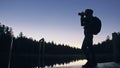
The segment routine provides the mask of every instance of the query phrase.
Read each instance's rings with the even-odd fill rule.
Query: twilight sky
[[[24,35],[28,37],[32,37],[34,39],[38,40],[44,37],[47,42],[52,41],[56,42],[57,44],[61,43],[70,45],[71,46],[78,47],[80,48],[84,37],[83,30],[83,29],[80,25],[80,17],[78,16],[78,12],[84,11],[85,9],[90,8],[94,10],[94,16],[96,16],[100,18],[102,22],[102,29],[100,33],[98,35],[94,36],[94,43],[102,42],[102,41],[106,40],[107,35],[109,35],[111,39],[111,34],[114,32],[120,32],[120,0],[0,0],[0,21],[1,23],[11,27],[13,28],[14,34],[16,36],[18,36],[20,32],[23,32]]]

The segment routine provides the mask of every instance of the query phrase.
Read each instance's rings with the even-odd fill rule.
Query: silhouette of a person
[[[94,18],[93,14],[93,10],[91,9],[86,9],[85,12],[82,12],[78,14],[81,16],[81,26],[85,27],[84,28],[84,35],[85,35],[82,46],[82,50],[86,57],[87,61],[87,63],[81,67],[93,67],[97,66],[97,64],[95,58],[96,60],[95,55],[93,48],[93,38],[92,27],[94,27],[91,23],[93,22],[93,18]]]

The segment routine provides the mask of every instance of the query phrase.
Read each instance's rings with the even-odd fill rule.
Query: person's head
[[[93,10],[91,9],[86,9],[85,11],[85,15],[86,17],[90,17],[93,16]]]

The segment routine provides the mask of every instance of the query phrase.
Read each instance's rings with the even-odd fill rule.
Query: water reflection
[[[53,67],[51,68],[56,67],[61,67],[68,66],[79,65],[83,65],[86,61],[87,60],[83,60],[78,56],[71,56],[65,55],[67,56],[63,55],[65,56],[61,55],[54,56],[50,55],[46,55],[48,56],[44,56],[44,59],[40,59],[40,61],[37,59],[40,57],[36,56],[18,56],[12,57],[15,59],[12,59],[12,61],[11,68],[46,68],[50,67],[48,68]]]
[[[60,68],[65,67],[69,67],[76,66],[80,66],[84,65],[87,61],[88,60],[75,60],[77,61],[73,61],[69,63],[63,65],[59,64],[61,65],[57,64],[53,66],[54,68],[57,67],[62,67]]]
[[[52,66],[46,66],[42,68],[60,68],[72,67],[81,66],[87,62],[87,60],[75,60],[77,61],[72,61],[68,63],[62,64],[55,64]],[[39,68],[39,67],[32,67],[35,68]],[[43,67],[40,67],[41,68]]]

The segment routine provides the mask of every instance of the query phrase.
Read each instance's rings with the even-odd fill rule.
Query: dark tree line
[[[16,66],[24,62],[27,64],[25,65],[29,64],[32,65],[32,63],[37,64],[37,61],[40,55],[41,57],[43,51],[44,53],[45,60],[52,58],[53,55],[60,58],[60,57],[64,57],[59,55],[69,55],[69,56],[66,56],[66,58],[71,58],[75,60],[74,58],[79,58],[78,56],[76,57],[74,55],[82,55],[82,53],[81,49],[77,48],[74,48],[64,44],[57,44],[53,42],[49,42],[43,41],[41,43],[41,39],[38,41],[34,40],[31,38],[29,38],[23,35],[23,34],[21,31],[18,37],[14,37],[12,30],[13,29],[9,27],[4,25],[0,24],[0,64],[2,64],[2,66],[6,66],[7,66],[8,62],[9,55],[11,44],[12,39],[13,39],[12,50],[12,63],[16,65]],[[95,53],[98,54],[112,54],[113,52],[113,40],[108,37],[107,38],[107,39],[101,43],[94,45]],[[120,33],[117,33],[119,38],[120,38]],[[75,57],[71,57],[70,56],[70,55],[73,56],[72,55]],[[49,56],[49,58],[47,57],[46,56]],[[119,40],[120,42],[120,39],[118,39]],[[5,68],[7,67],[3,67]],[[119,48],[120,50],[120,47]]]
[[[112,41],[109,37],[109,35],[106,40],[101,43],[96,44],[94,45],[95,53],[98,54],[112,54],[113,52],[113,45]]]
[[[2,64],[4,67],[5,65],[3,64],[8,64],[9,53],[11,41],[12,35],[12,29],[7,26],[3,25],[0,23],[0,68]],[[5,68],[6,68],[6,67],[5,66]]]
[[[38,54],[39,46],[41,46],[40,43],[42,42],[34,40],[31,38],[27,38],[25,35],[24,37],[22,32],[21,31],[18,37],[14,37],[13,35],[13,54],[22,54],[26,55],[24,54],[29,54],[33,55]],[[70,47],[67,45],[62,44],[58,44],[58,45],[53,42],[48,42],[44,41],[44,44],[45,54],[58,55],[64,54],[62,55],[78,54],[80,53],[80,49],[76,48]],[[10,27],[0,24],[0,53],[9,53],[11,42],[12,33],[12,29]]]
[[[41,42],[35,40],[22,36],[23,37],[18,37],[14,39],[14,43],[13,48],[14,46],[13,51],[13,53],[20,54],[28,54],[35,55],[36,53],[36,56],[39,52],[39,49],[43,49],[38,47],[41,46],[39,47],[43,46],[41,45],[40,46]],[[58,44],[58,45],[53,42],[44,42],[44,45],[43,43],[44,47],[44,53],[48,55],[68,55],[79,54],[80,53],[80,49],[74,48],[68,46],[63,44],[64,45]]]
[[[9,49],[11,41],[12,31],[12,29],[4,25],[1,25],[0,23],[0,54],[2,52],[3,53],[7,53]]]
[[[117,33],[115,32],[117,39],[115,40],[113,40],[113,36],[111,40],[109,36],[107,36],[106,40],[100,43],[94,45],[95,52],[99,54],[113,54],[114,50],[117,49],[120,53],[120,45],[119,47],[120,43],[120,33],[119,32]],[[113,48],[116,47],[118,48]],[[117,42],[114,42],[115,41]]]
[[[31,39],[33,38],[27,38],[26,35],[25,37],[21,31],[18,37],[14,37],[13,35],[13,51],[11,51],[15,54],[29,54],[34,55],[39,53],[39,45],[41,48],[41,44],[40,46],[41,43],[40,40],[38,41]],[[68,45],[60,44],[56,44],[53,42],[48,42],[44,41],[44,46],[45,54],[52,55],[61,55],[80,54],[82,53],[80,49],[78,48],[69,47]],[[10,45],[11,44],[12,30],[10,27],[0,24],[0,52],[1,54],[6,53],[6,54],[9,53]],[[112,43],[112,39],[108,39],[110,38],[108,36],[107,39],[101,43],[96,44],[94,47],[96,53],[112,53],[113,47]]]
[[[17,68],[15,67],[14,66],[19,66],[20,66],[19,64],[23,63],[23,65],[21,66],[29,65],[37,64],[39,56],[40,58],[42,54],[40,53],[43,53],[38,51],[42,51],[44,49],[44,54],[45,56],[43,57],[49,56],[49,58],[48,57],[44,59],[49,59],[52,54],[53,55],[76,55],[80,54],[81,50],[77,48],[69,47],[68,45],[60,44],[56,44],[53,42],[45,42],[47,41],[41,42],[41,38],[39,41],[34,40],[31,38],[29,38],[23,35],[23,34],[21,31],[18,37],[14,37],[13,33],[11,28],[2,24],[0,24],[0,67],[2,67],[7,68],[8,64],[9,57],[11,48],[11,43],[13,39],[12,49],[12,53],[11,64],[15,64],[11,66],[13,66],[13,67],[11,68]],[[70,58],[69,56],[68,58]],[[44,45],[44,48],[43,47]]]

